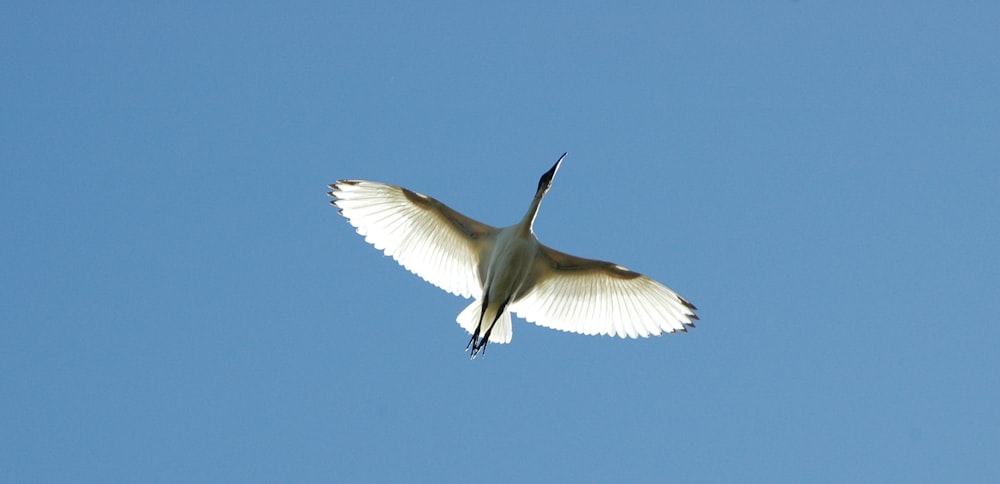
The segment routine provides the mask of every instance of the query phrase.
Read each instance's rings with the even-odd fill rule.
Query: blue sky
[[[488,481],[983,482],[1000,476],[999,279],[1000,148],[1000,7],[988,2],[773,2],[753,5],[565,2],[491,4],[431,3],[7,3],[0,13],[1,290],[0,300],[0,481],[19,481]],[[327,202],[325,184],[345,177],[406,185],[494,226],[515,223],[525,211],[539,176],[565,151],[569,152],[535,224],[545,244],[581,256],[612,260],[664,282],[700,307],[701,323],[691,333],[637,341],[565,334],[516,320],[512,345],[491,345],[486,357],[472,362],[463,350],[469,338],[453,320],[468,302],[428,285],[367,245]]]

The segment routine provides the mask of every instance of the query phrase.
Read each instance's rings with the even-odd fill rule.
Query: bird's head
[[[563,153],[554,165],[546,172],[540,178],[537,189],[536,194],[541,194],[548,191],[552,184],[555,175],[560,165],[567,153]]]

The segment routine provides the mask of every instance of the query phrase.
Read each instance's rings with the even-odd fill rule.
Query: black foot
[[[468,350],[471,346],[471,359],[475,359],[479,354],[485,354],[485,349],[489,341],[487,336],[481,338],[477,338],[478,334],[474,334],[466,348]]]

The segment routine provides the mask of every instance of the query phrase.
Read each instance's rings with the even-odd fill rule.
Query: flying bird
[[[458,324],[472,335],[467,347],[473,359],[484,350],[489,342],[508,343],[512,340],[511,312],[530,322],[558,330],[591,335],[612,335],[634,338],[688,330],[697,319],[695,306],[661,283],[617,264],[572,256],[541,244],[534,235],[533,226],[541,201],[551,187],[556,173],[565,157],[565,153],[541,176],[534,196],[524,217],[512,226],[497,228],[472,219],[428,196],[397,186],[364,180],[342,180],[330,185],[331,202],[365,240],[426,281],[452,294],[475,299],[457,317]]]

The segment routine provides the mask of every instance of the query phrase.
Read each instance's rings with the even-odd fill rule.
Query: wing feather
[[[467,297],[480,297],[482,292],[478,270],[479,257],[493,242],[497,229],[465,216],[430,197],[394,185],[358,180],[341,180],[330,186],[329,196],[336,198],[330,203],[339,208],[340,212],[366,241],[393,258],[408,270],[450,293]]]
[[[695,307],[666,286],[648,277],[612,263],[572,256],[542,245],[536,258],[534,272],[535,282],[531,289],[511,305],[511,310],[529,322],[554,329],[585,334],[598,334],[634,338],[684,331],[698,319]]]

